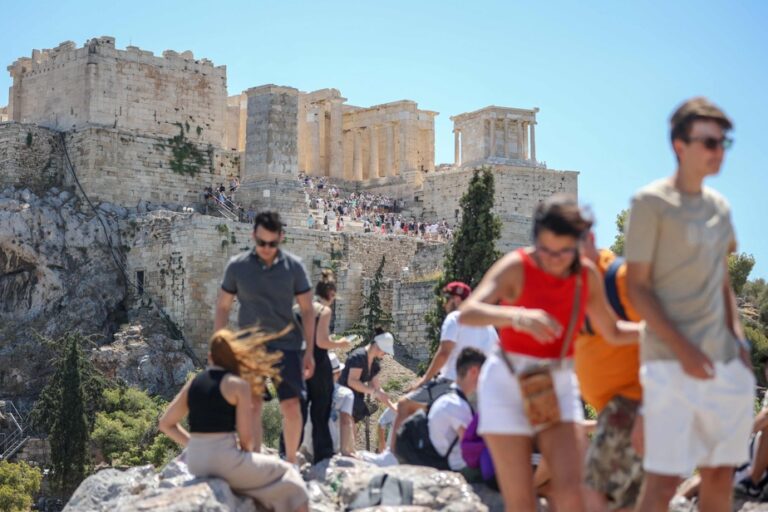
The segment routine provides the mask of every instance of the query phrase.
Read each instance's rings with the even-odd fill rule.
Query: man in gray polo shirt
[[[283,358],[280,364],[281,382],[277,389],[283,421],[283,433],[286,450],[285,457],[288,462],[295,463],[303,425],[300,400],[305,396],[305,379],[310,378],[314,371],[313,349],[315,322],[312,300],[312,289],[304,267],[300,259],[292,254],[277,248],[284,239],[283,227],[278,212],[260,212],[255,218],[253,236],[256,246],[254,250],[242,253],[232,258],[226,268],[216,309],[214,331],[226,327],[233,301],[236,296],[240,304],[238,319],[239,329],[256,326],[267,332],[279,332],[289,325],[295,326],[287,334],[268,343],[268,351],[282,351]],[[261,414],[263,401],[261,396],[254,396],[254,451],[260,451],[262,436]],[[296,324],[292,311],[294,298],[299,305],[304,333]],[[308,345],[302,355],[304,339]]]

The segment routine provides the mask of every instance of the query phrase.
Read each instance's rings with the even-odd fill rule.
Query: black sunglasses
[[[267,241],[263,240],[259,238],[255,238],[256,245],[259,247],[267,247],[276,248],[278,247],[280,242],[279,240]]]
[[[721,147],[725,150],[729,149],[733,144],[733,139],[726,137],[719,138],[713,137],[688,137],[688,143],[697,141],[702,143],[706,149],[710,150],[714,150]]]

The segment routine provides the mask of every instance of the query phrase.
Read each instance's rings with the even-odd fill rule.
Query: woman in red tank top
[[[579,512],[585,509],[582,495],[583,435],[579,424],[584,418],[576,378],[570,363],[573,351],[573,342],[587,313],[592,323],[609,341],[617,343],[637,343],[638,324],[620,321],[608,304],[599,272],[590,261],[581,259],[578,250],[579,239],[590,230],[592,222],[581,211],[574,197],[557,194],[538,205],[534,215],[534,245],[508,253],[490,268],[472,295],[462,304],[460,322],[469,325],[493,325],[499,329],[502,350],[487,360],[481,373],[478,393],[479,429],[490,449],[507,511],[535,511],[536,507],[531,460],[534,441],[546,460],[551,471],[552,491],[550,496],[557,510]],[[551,373],[560,409],[560,421],[543,429],[532,426],[525,415],[520,387],[516,375],[528,366],[558,362],[566,343],[564,359]],[[575,323],[568,340],[564,339],[573,314]]]

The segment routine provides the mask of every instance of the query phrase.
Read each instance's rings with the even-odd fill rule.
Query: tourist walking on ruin
[[[447,315],[442,324],[440,336],[440,344],[424,375],[411,384],[406,395],[399,400],[393,429],[396,433],[404,421],[420,409],[424,409],[442,395],[449,391],[457,376],[456,363],[458,356],[464,348],[472,347],[489,356],[499,340],[496,330],[490,326],[474,327],[460,324],[458,307],[470,296],[471,289],[467,284],[459,281],[452,281],[442,288],[443,308]],[[396,436],[392,436],[391,449],[392,453],[396,453]]]
[[[615,345],[607,342],[587,319],[575,346],[574,364],[583,399],[597,410],[598,415],[596,429],[591,438],[585,467],[586,501],[590,512],[632,510],[638,497],[643,478],[642,459],[632,447],[631,438],[632,430],[638,415],[642,393],[639,377],[639,345]],[[626,276],[626,262],[608,249],[596,249],[594,233],[590,231],[582,240],[581,249],[583,256],[593,262],[603,277],[607,297],[616,315],[621,319],[635,321],[641,320],[628,300]]]
[[[728,202],[716,191],[703,185],[704,178],[718,174],[727,148],[732,144],[727,135],[733,124],[722,110],[705,98],[694,98],[683,103],[671,116],[671,143],[677,159],[677,168],[672,176],[655,181],[639,190],[633,197],[626,234],[627,277],[631,302],[646,321],[641,346],[641,379],[643,387],[644,457],[645,480],[636,510],[643,511],[665,510],[681,478],[689,475],[697,466],[701,477],[700,510],[731,511],[733,467],[748,460],[747,442],[752,426],[755,379],[751,369],[748,344],[745,340],[727,270],[727,256],[737,248]]]
[[[478,395],[479,431],[484,437],[491,452],[507,512],[536,511],[531,458],[534,441],[552,470],[552,501],[557,510],[575,512],[585,511],[582,488],[583,453],[580,422],[584,419],[578,384],[572,368],[573,341],[587,313],[592,324],[610,341],[618,343],[636,343],[639,328],[637,324],[620,321],[607,303],[600,274],[591,262],[580,258],[578,242],[590,229],[591,221],[583,214],[574,197],[555,195],[540,203],[534,212],[533,245],[507,254],[490,268],[474,292],[461,306],[460,322],[470,325],[492,325],[500,329],[501,350],[487,360],[481,372]]]
[[[295,464],[303,426],[300,401],[306,398],[305,379],[311,377],[314,371],[313,343],[315,328],[315,318],[312,302],[312,291],[306,271],[300,259],[292,254],[278,247],[284,239],[283,225],[277,212],[265,211],[256,215],[253,234],[256,249],[239,254],[231,259],[226,267],[216,309],[214,327],[216,331],[227,325],[233,301],[236,297],[240,305],[238,317],[238,327],[244,328],[256,325],[268,332],[278,332],[289,326],[295,327],[282,336],[269,342],[267,349],[270,353],[281,352],[282,358],[279,363],[281,381],[277,387],[277,393],[283,418],[283,432],[286,448],[285,459]],[[254,450],[259,451],[261,447],[262,435],[261,415],[263,400],[261,396],[254,396],[253,403]],[[292,309],[295,298],[298,304],[304,332],[296,326]],[[306,350],[302,350],[306,339]]]
[[[186,447],[186,462],[191,473],[200,478],[216,477],[225,480],[236,493],[252,497],[271,510],[304,512],[309,510],[307,488],[298,471],[289,463],[258,453],[253,435],[252,397],[261,395],[264,391],[264,380],[278,376],[278,369],[273,366],[280,358],[279,354],[266,351],[263,345],[281,334],[266,336],[254,331],[234,333],[227,330],[219,330],[211,339],[207,368],[186,384],[172,401],[159,421],[159,429],[180,445]],[[188,416],[189,433],[181,425],[181,421]]]
[[[316,365],[314,374],[306,381],[309,405],[309,417],[313,425],[312,434],[312,451],[315,463],[332,456],[334,452],[334,443],[329,427],[334,388],[333,370],[329,356],[328,350],[347,350],[351,343],[345,338],[335,341],[330,338],[330,328],[332,313],[331,307],[335,300],[337,291],[335,276],[332,270],[324,269],[315,288],[315,300],[313,304],[315,315],[314,359]]]

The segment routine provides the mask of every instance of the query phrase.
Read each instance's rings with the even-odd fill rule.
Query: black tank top
[[[195,377],[188,391],[188,399],[190,432],[197,433],[210,433],[235,432],[235,414],[236,408],[225,400],[220,390],[221,381],[228,371],[217,369],[206,369]]]

